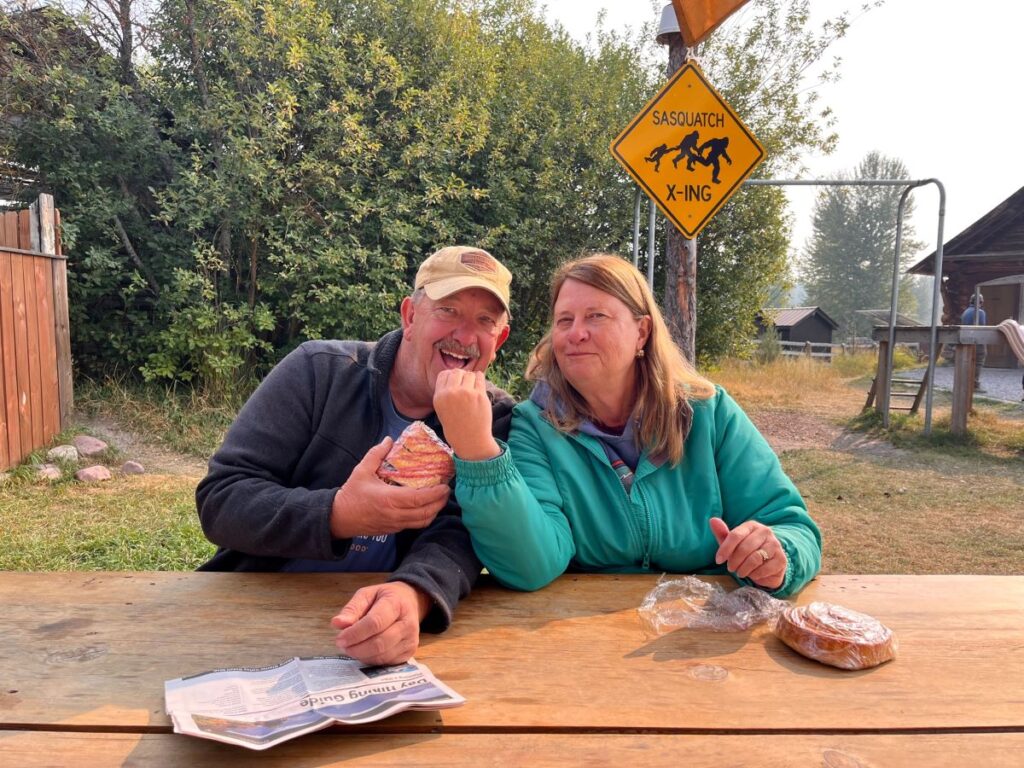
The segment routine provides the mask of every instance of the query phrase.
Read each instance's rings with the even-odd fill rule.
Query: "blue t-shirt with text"
[[[396,534],[385,534],[370,536],[357,536],[352,539],[348,553],[340,560],[292,559],[281,570],[292,572],[392,572],[397,564]],[[396,411],[389,391],[385,390],[381,400],[383,423],[381,431],[377,438],[378,443],[387,435],[397,440],[400,434],[413,422]]]

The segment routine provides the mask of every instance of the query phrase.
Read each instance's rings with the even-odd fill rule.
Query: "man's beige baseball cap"
[[[414,289],[423,289],[430,299],[438,300],[465,289],[476,287],[489,291],[501,302],[506,312],[510,312],[510,286],[512,278],[511,272],[485,250],[476,247],[462,246],[449,246],[436,251],[421,264],[416,276]]]

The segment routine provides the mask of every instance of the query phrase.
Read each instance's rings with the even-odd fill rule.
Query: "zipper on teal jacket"
[[[615,478],[616,484],[624,495],[628,506],[633,508],[632,495],[632,490],[627,493],[617,473],[611,464],[599,440],[593,436],[577,433],[571,436],[589,450],[599,461]],[[642,567],[646,570],[650,570],[650,555],[652,523],[649,506],[645,497],[637,491],[643,502],[643,515],[641,519],[631,513],[630,517],[637,523],[640,530],[643,553]],[[637,489],[636,483],[637,479],[634,473],[633,491]]]
[[[633,514],[632,517],[637,520],[641,535],[641,543],[643,550],[642,566],[644,570],[650,570],[650,553],[652,533],[652,521],[646,497],[638,488],[635,473],[630,492],[626,493],[625,488],[619,484],[626,497],[627,503],[632,511],[636,506],[633,501],[634,493],[641,504],[643,516]],[[609,464],[609,469],[613,470]]]
[[[631,493],[635,492],[642,504],[643,512],[644,551],[642,567],[646,570],[650,570],[650,553],[652,537],[652,521],[650,511],[650,507],[645,496],[638,486],[635,479]]]

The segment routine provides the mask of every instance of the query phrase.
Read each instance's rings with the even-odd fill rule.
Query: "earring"
[[[642,358],[645,356],[645,352],[642,348],[636,351],[636,358]]]

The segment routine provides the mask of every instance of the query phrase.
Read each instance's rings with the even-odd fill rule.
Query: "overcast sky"
[[[944,240],[950,239],[1024,185],[1024,91],[1021,52],[1024,47],[1024,3],[1005,0],[888,0],[882,7],[858,16],[845,38],[834,46],[834,53],[843,57],[841,82],[821,86],[821,100],[837,114],[838,150],[830,156],[805,158],[812,177],[823,177],[852,168],[872,149],[902,160],[913,178],[938,178],[946,187],[947,201]],[[648,0],[548,0],[546,14],[580,39],[593,27],[599,10],[607,9],[606,28],[621,28],[660,18],[661,1],[649,6]],[[937,233],[938,193],[933,185],[913,192],[918,209],[913,219],[919,238],[929,243],[922,255],[933,250]],[[791,188],[790,196],[796,216],[794,246],[800,248],[809,233],[815,188]],[[854,0],[812,0],[814,12],[824,18],[861,5]]]

